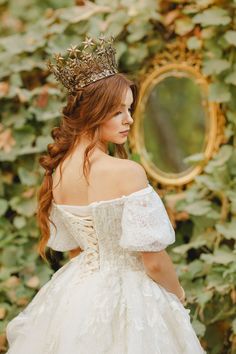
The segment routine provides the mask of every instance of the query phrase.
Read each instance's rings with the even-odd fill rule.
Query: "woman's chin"
[[[125,143],[127,140],[127,136],[124,136],[118,139],[110,140],[111,143],[119,145],[120,143],[120,145]]]
[[[121,141],[117,144],[124,144],[122,143],[126,142],[127,138],[127,136],[124,137],[118,141]]]

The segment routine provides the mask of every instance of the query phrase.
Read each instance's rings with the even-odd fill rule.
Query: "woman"
[[[56,64],[49,63],[49,68],[69,91],[67,106],[63,109],[63,117],[60,125],[51,132],[55,142],[48,146],[48,155],[42,156],[40,162],[46,171],[38,196],[39,201],[37,216],[42,235],[39,245],[39,253],[46,261],[45,250],[46,246],[58,251],[69,251],[75,256],[55,273],[50,280],[42,287],[28,306],[8,324],[7,333],[10,354],[188,354],[204,353],[190,322],[189,311],[183,307],[185,295],[177,277],[173,263],[164,249],[175,241],[175,234],[161,200],[148,181],[145,171],[141,165],[128,159],[124,146],[133,120],[132,115],[137,99],[136,86],[117,70],[112,42],[101,36],[97,42],[89,38],[85,39],[83,51],[71,46],[67,59],[56,55]],[[108,145],[111,141],[115,147],[115,156],[109,156]]]

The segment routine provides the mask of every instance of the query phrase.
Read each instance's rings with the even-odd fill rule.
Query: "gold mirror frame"
[[[217,103],[206,100],[207,120],[205,135],[205,139],[206,143],[203,152],[204,158],[195,165],[190,167],[181,173],[167,173],[159,169],[150,159],[146,150],[144,140],[143,114],[147,100],[152,89],[165,78],[170,76],[170,73],[177,78],[181,73],[185,73],[186,77],[193,78],[198,85],[200,85],[200,89],[204,91],[205,96],[208,97],[209,83],[208,79],[201,74],[201,58],[199,53],[192,52],[187,49],[184,42],[178,43],[167,44],[165,51],[157,55],[150,63],[146,72],[140,76],[140,89],[139,98],[130,135],[130,146],[132,152],[139,154],[141,162],[150,178],[155,182],[167,186],[173,186],[180,187],[185,185],[192,181],[194,177],[201,173],[206,163],[212,156],[224,139],[223,131],[224,125],[224,118]]]

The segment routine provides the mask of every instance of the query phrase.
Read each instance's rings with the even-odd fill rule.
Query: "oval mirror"
[[[142,84],[140,90],[140,97],[134,119],[134,125],[132,129],[131,139],[134,150],[140,155],[142,163],[150,175],[158,182],[169,185],[182,185],[193,179],[202,169],[205,163],[211,156],[213,152],[217,130],[217,104],[208,101],[208,83],[201,73],[190,66],[178,64],[170,64],[155,70],[149,74]]]
[[[206,105],[205,103],[206,99],[199,87],[192,78],[186,77],[183,72],[181,77],[168,76],[155,85],[150,93],[143,113],[144,125],[144,136],[145,146],[151,161],[160,169],[166,173],[180,173],[192,166],[193,162],[189,164],[187,158],[202,151],[204,147],[205,136],[207,120],[207,113],[205,110]]]

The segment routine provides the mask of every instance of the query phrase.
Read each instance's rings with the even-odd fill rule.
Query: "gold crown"
[[[111,37],[108,41],[102,34],[96,41],[88,36],[82,43],[84,47],[79,49],[77,45],[69,47],[67,50],[69,54],[63,58],[60,53],[54,55],[56,63],[54,64],[49,60],[47,63],[48,68],[54,75],[57,81],[60,81],[67,90],[71,93],[83,87],[101,79],[116,74],[118,71],[115,56],[116,51],[112,44],[115,38]]]

